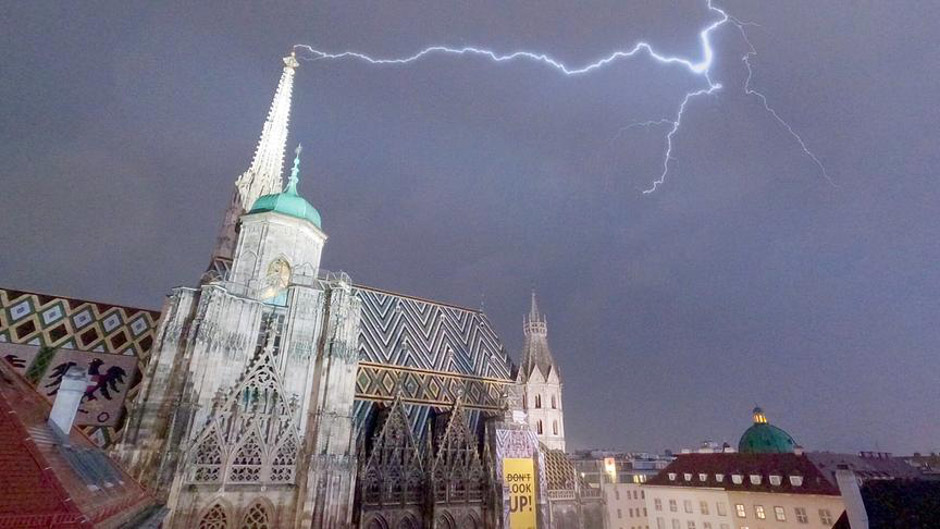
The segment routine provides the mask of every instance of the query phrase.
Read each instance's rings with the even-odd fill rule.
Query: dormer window
[[[677,474],[675,473],[668,473],[668,477],[670,481],[675,481],[676,479]]]
[[[724,474],[716,474],[715,476],[715,480],[720,483],[722,483],[724,479]]]
[[[762,479],[761,475],[750,475],[750,483],[754,485],[760,485],[762,481]]]
[[[743,475],[738,474],[734,474],[733,473],[732,478],[733,483],[739,485],[743,483]]]
[[[690,473],[685,473],[684,476],[685,481],[691,481],[692,479],[692,474]]]
[[[707,481],[707,474],[703,473],[700,473],[699,475],[699,479],[702,483],[703,482]]]
[[[802,476],[794,475],[790,475],[789,478],[791,485],[795,487],[799,487],[802,486],[803,481],[803,477]]]
[[[769,478],[770,484],[774,486],[780,486],[782,481],[782,477],[778,475],[770,475]]]

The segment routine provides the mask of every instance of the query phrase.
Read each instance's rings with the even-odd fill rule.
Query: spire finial
[[[295,157],[287,188],[284,192],[296,195],[298,194],[296,188],[299,181],[299,173],[300,155],[302,151],[302,146],[299,142],[295,150]]]
[[[534,288],[531,293],[531,297],[530,320],[532,321],[537,321],[540,315],[537,302],[536,292]]]

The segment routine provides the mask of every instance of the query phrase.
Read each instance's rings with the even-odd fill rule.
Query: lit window
[[[786,521],[786,516],[784,507],[780,506],[775,506],[774,509],[775,517],[777,521]]]
[[[665,522],[663,518],[662,517],[658,517],[657,520],[657,529],[665,529]]]
[[[701,514],[705,515],[709,515],[709,509],[708,502],[706,501],[700,501],[700,506]]]
[[[669,510],[672,512],[676,512],[678,511],[677,502],[675,499],[670,499],[669,502]]]
[[[691,520],[688,520],[687,525],[687,529],[696,529],[696,526],[695,521]]]
[[[675,481],[676,477],[676,473],[668,473],[668,477],[670,481]]]
[[[774,486],[780,486],[782,481],[782,480],[781,476],[777,475],[770,475],[769,478],[770,484]]]
[[[727,514],[726,505],[722,502],[717,502],[716,506],[717,514],[720,516],[726,516]]]
[[[801,476],[791,475],[793,476],[789,476],[789,479],[792,486],[798,487],[802,485],[803,481],[803,477]]]
[[[654,501],[654,509],[657,511],[662,511],[662,500],[659,498],[655,498]]]
[[[733,475],[732,476],[732,480],[734,484],[738,484],[739,485],[743,483],[743,475],[735,474]]]
[[[761,476],[759,475],[750,475],[750,480],[751,484],[756,485],[760,485],[762,480]]]
[[[833,519],[831,513],[828,509],[820,509],[819,511],[820,521],[824,526],[829,527],[833,525]]]
[[[712,525],[711,522],[703,522],[703,529],[712,529]]]
[[[724,478],[724,474],[716,474],[715,477],[716,481],[720,483],[723,482]]]
[[[699,475],[699,479],[702,483],[703,482],[707,481],[707,474],[703,473],[700,473]]]
[[[755,505],[755,515],[758,519],[762,519],[762,520],[766,518],[766,514],[763,506],[761,505]]]
[[[684,500],[684,511],[687,513],[691,513],[693,512],[693,508],[692,501],[690,500]]]
[[[690,473],[685,473],[684,476],[685,481],[691,481],[692,479],[692,474]]]
[[[742,504],[735,504],[735,508],[737,517],[742,518],[746,518],[746,510],[744,505]]]
[[[808,516],[805,508],[800,507],[796,507],[794,510],[796,518],[799,523],[806,524],[808,523]]]

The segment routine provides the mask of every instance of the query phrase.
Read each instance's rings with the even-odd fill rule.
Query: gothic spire
[[[283,58],[284,67],[250,167],[238,180],[236,184],[244,210],[250,210],[255,200],[261,196],[280,192],[282,188],[282,173],[288,129],[293,81],[295,70],[299,65],[293,51],[291,55]]]
[[[203,276],[202,283],[226,278],[234,254],[237,241],[237,232],[236,227],[240,216],[250,210],[255,201],[262,195],[278,193],[282,190],[282,179],[281,175],[287,136],[294,71],[299,64],[293,52],[289,56],[283,58],[284,67],[251,165],[247,171],[238,178],[232,199],[225,212],[221,229],[215,245],[209,267]]]
[[[522,380],[527,380],[535,369],[540,370],[543,377],[547,378],[550,372],[554,370],[558,376],[556,365],[547,341],[547,321],[545,317],[539,310],[535,291],[532,291],[530,312],[523,320],[524,342],[521,369],[519,375]]]

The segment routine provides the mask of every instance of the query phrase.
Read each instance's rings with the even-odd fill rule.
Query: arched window
[[[541,408],[541,396],[540,394],[536,394],[535,397],[535,408]]]
[[[205,514],[202,518],[199,523],[198,529],[228,529],[228,521],[227,516],[223,508],[220,504],[216,503]]]
[[[558,435],[559,433],[557,420],[556,420],[554,421],[553,422],[553,433],[554,435]]]
[[[541,420],[538,420],[537,423],[537,434],[541,435],[542,433],[543,435],[543,424]]]
[[[255,503],[247,511],[242,522],[240,529],[272,529],[272,525],[270,524],[267,511],[262,503]]]
[[[557,408],[556,397],[557,396],[553,395],[551,397],[551,407],[552,409],[556,409]]]

